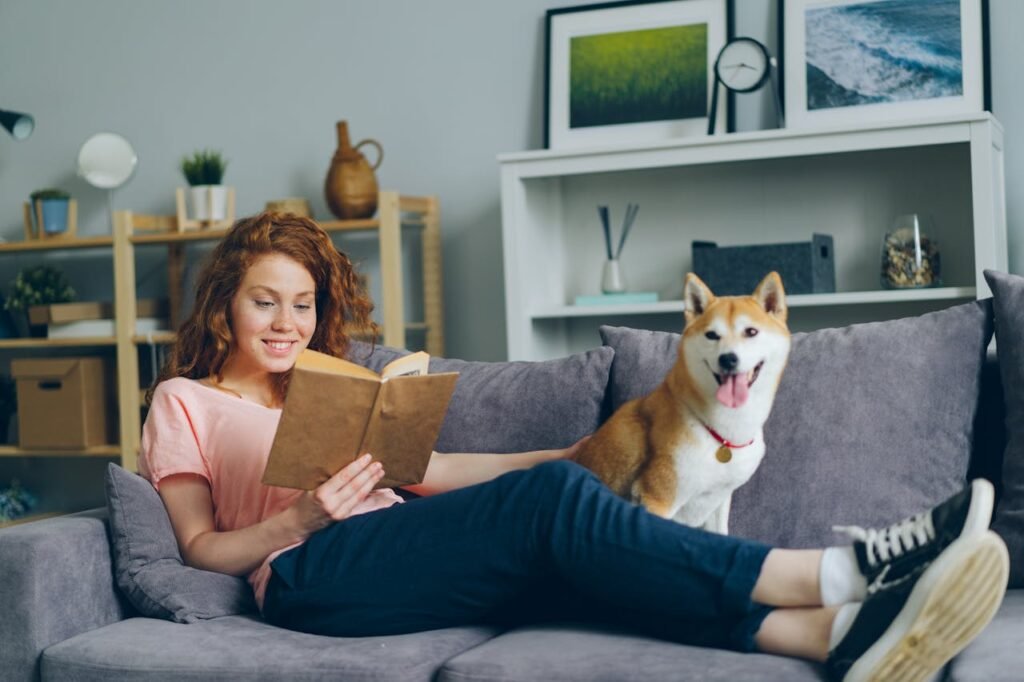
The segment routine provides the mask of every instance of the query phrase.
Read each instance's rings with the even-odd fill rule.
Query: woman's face
[[[247,271],[231,304],[231,325],[234,338],[234,344],[228,363],[231,374],[246,375],[284,372],[291,369],[301,351],[306,348],[316,327],[315,286],[313,278],[303,265],[288,256],[275,253],[259,257]]]

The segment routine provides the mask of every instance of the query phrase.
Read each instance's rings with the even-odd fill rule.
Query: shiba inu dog
[[[675,362],[662,383],[651,394],[625,403],[581,448],[575,460],[597,474],[616,493],[665,518],[726,534],[732,492],[751,477],[766,451],[761,430],[769,414],[788,357],[790,345],[784,289],[779,275],[773,271],[763,279],[751,296],[715,296],[696,275],[688,273],[685,284],[685,324]]]

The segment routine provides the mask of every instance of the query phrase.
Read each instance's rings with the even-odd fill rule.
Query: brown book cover
[[[375,487],[380,488],[415,484],[422,482],[459,373],[428,374],[429,356],[423,352],[406,355],[386,365],[380,374],[354,363],[306,349],[296,362],[268,462],[262,480],[267,485],[312,490],[349,463],[367,452],[383,464],[385,476]]]

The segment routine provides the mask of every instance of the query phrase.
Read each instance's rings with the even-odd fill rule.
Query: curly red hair
[[[212,376],[219,378],[233,345],[230,315],[231,303],[249,267],[261,257],[273,253],[288,256],[304,266],[315,282],[316,327],[308,345],[309,349],[344,358],[350,344],[349,327],[376,338],[378,328],[371,318],[373,305],[359,281],[355,268],[348,256],[335,247],[329,235],[313,220],[292,214],[264,213],[238,220],[215,248],[198,278],[195,303],[190,317],[181,325],[169,356],[147,398],[151,398],[156,385],[175,376],[196,379]],[[287,372],[274,377],[274,391],[276,399],[283,401],[291,373]]]

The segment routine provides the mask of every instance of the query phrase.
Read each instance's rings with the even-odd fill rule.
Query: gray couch
[[[240,606],[184,618],[143,616],[148,607],[124,587],[125,542],[121,529],[113,533],[107,509],[9,527],[0,534],[0,680],[26,680],[354,680],[821,680],[822,666],[798,660],[676,645],[627,632],[575,623],[548,623],[506,631],[480,625],[390,637],[330,638],[279,630]],[[755,478],[736,494],[733,532],[794,547],[831,542],[830,524],[890,522],[942,499],[969,477],[981,475],[1018,494],[1018,481],[1002,485],[1006,445],[1003,418],[1009,407],[1004,399],[998,359],[985,351],[992,331],[993,304],[985,301],[905,320],[795,335],[793,353],[766,431],[769,452]],[[573,357],[594,370],[595,382],[566,360],[549,363],[465,363],[437,360],[439,367],[464,372],[442,439],[450,449],[469,444],[501,450],[489,433],[514,447],[564,445],[591,429],[622,401],[650,389],[671,362],[678,335],[608,327],[601,330],[606,352]],[[1024,585],[1010,590],[993,624],[943,671],[944,680],[1024,680]],[[543,432],[560,423],[564,437],[541,442],[519,441],[522,433]],[[378,368],[398,351],[379,347],[360,358]],[[1010,544],[1016,580],[1024,557],[1021,546]],[[480,420],[493,426],[469,433]]]

